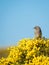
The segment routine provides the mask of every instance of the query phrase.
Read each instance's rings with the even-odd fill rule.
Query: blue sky
[[[49,38],[49,0],[0,0],[0,47],[10,46],[11,45],[15,45],[17,42],[18,41],[23,38],[32,38],[34,36],[33,29],[34,26],[39,25],[41,28],[43,33],[43,37],[44,36],[47,38]]]

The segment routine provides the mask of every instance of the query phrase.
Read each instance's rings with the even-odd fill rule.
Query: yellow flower
[[[41,38],[37,39],[23,39],[19,41],[17,46],[12,46],[8,48],[9,54],[7,57],[8,58],[3,58],[3,56],[0,60],[0,65],[49,65],[49,39],[42,39],[44,38],[40,39]]]

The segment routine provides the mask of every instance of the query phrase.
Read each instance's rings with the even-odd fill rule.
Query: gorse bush
[[[9,54],[7,58],[3,58],[3,56],[0,60],[0,65],[49,65],[49,39],[42,39],[44,38],[40,39],[41,38],[37,39],[23,39],[19,41],[17,46],[15,46],[8,48]]]

